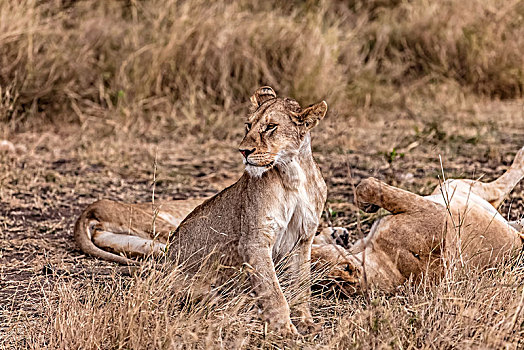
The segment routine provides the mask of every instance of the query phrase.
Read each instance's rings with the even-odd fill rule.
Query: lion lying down
[[[513,188],[524,176],[524,147],[517,154],[508,171],[495,181],[488,183],[477,181],[448,179],[428,196],[420,196],[404,190],[390,186],[374,178],[365,179],[356,187],[356,200],[362,211],[374,206],[383,208],[392,213],[374,223],[369,234],[348,249],[332,244],[334,236],[340,234],[341,227],[324,229],[314,240],[312,248],[312,258],[330,262],[333,266],[330,274],[346,292],[359,291],[364,285],[371,285],[390,292],[410,278],[416,281],[423,277],[438,278],[455,263],[468,264],[482,268],[492,266],[523,247],[524,238],[523,219],[509,223],[496,209]]]

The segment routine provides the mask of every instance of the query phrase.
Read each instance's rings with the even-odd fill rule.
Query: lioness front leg
[[[290,272],[294,283],[293,284],[298,290],[298,294],[297,298],[300,303],[292,309],[292,314],[297,320],[297,326],[301,334],[307,334],[317,332],[317,326],[314,322],[311,314],[309,302],[311,291],[311,250],[314,231],[310,239],[305,239],[300,241],[291,256]]]
[[[254,242],[252,237],[243,237],[239,243],[239,252],[249,273],[249,276],[252,287],[258,299],[258,302],[262,312],[261,319],[268,323],[270,329],[274,330],[284,335],[297,335],[298,333],[290,318],[290,309],[281,289],[275,270],[271,252],[272,248],[268,242]]]

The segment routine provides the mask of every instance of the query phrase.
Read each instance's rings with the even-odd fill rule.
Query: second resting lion
[[[522,250],[524,241],[523,219],[511,222],[507,221],[497,210],[504,199],[521,180],[524,176],[524,147],[518,151],[511,167],[500,178],[488,183],[464,179],[447,179],[428,196],[421,196],[386,184],[374,178],[365,179],[357,186],[355,195],[358,204],[362,210],[383,208],[390,213],[374,223],[369,234],[347,249],[335,244],[332,236],[340,235],[344,229],[324,229],[313,241],[312,258],[330,262],[333,267],[330,274],[339,281],[338,285],[348,294],[360,291],[370,285],[390,293],[409,280],[419,281],[424,277],[437,280],[459,267],[485,269],[503,261]]]

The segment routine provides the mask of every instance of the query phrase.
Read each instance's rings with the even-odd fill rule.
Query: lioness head
[[[304,109],[294,100],[287,98],[278,98],[272,88],[266,86],[258,89],[250,99],[255,111],[249,115],[245,124],[246,128],[246,134],[239,147],[239,151],[243,156],[243,161],[246,166],[246,171],[253,176],[260,176],[266,171],[273,167],[291,162],[299,152],[309,132],[325,115],[327,111],[327,103],[323,101]]]

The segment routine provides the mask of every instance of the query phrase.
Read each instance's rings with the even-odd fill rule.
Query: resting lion
[[[168,256],[175,261],[182,261],[198,270],[203,259],[217,262],[221,266],[244,268],[250,271],[249,278],[261,304],[262,316],[271,329],[284,333],[298,333],[290,318],[290,309],[280,287],[273,263],[292,252],[289,272],[294,280],[309,280],[311,247],[326,197],[326,186],[318,166],[312,157],[310,131],[326,115],[327,105],[324,101],[304,109],[294,100],[278,98],[271,87],[261,87],[251,96],[254,112],[249,115],[246,124],[246,134],[239,147],[245,166],[245,172],[236,183],[200,204],[201,200],[192,200],[150,204],[128,204],[102,200],[92,204],[82,213],[75,226],[74,237],[80,249],[93,256],[124,264],[134,264],[128,257],[165,254],[168,245]],[[297,307],[298,326],[304,330],[314,326],[308,304]],[[224,268],[220,271],[226,276],[231,269]]]
[[[369,234],[347,250],[334,244],[332,237],[343,232],[327,229],[313,239],[312,258],[327,261],[334,265],[330,273],[348,293],[357,292],[365,285],[371,285],[389,292],[409,279],[419,280],[423,277],[438,278],[457,264],[466,264],[482,268],[491,266],[507,257],[513,252],[524,247],[523,219],[509,223],[496,209],[524,175],[524,147],[517,154],[509,170],[494,182],[484,183],[478,181],[448,179],[430,195],[423,197],[401,189],[390,186],[374,178],[365,179],[356,187],[356,199],[361,209],[366,210],[372,206],[384,208],[391,213],[374,223]]]

